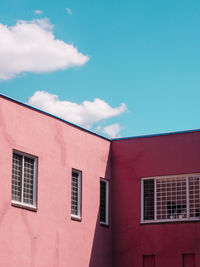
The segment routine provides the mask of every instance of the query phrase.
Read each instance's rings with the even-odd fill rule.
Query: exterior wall
[[[155,255],[155,267],[182,267],[182,254],[195,254],[196,267],[200,265],[200,222],[155,223],[144,225],[140,224],[140,181],[141,177],[151,177],[167,175],[182,174],[200,173],[200,132],[187,133],[168,135],[116,140],[112,142],[112,166],[113,174],[112,195],[113,207],[112,211],[113,217],[113,267],[143,267],[142,261],[143,255]],[[150,266],[154,266],[152,261]]]
[[[111,227],[104,227],[99,225],[99,191],[100,177],[111,179],[110,154],[110,141],[92,134],[38,111],[33,110],[13,101],[0,97],[0,166],[1,170],[0,189],[0,235],[1,239],[0,246],[0,266],[13,267],[100,267],[112,267],[111,248]],[[33,155],[38,157],[38,177],[37,212],[11,206],[11,187],[12,157],[13,149]],[[71,175],[72,167],[82,171],[82,222],[71,220]]]
[[[1,177],[0,182],[0,238],[0,266],[13,267],[133,267],[182,267],[182,259],[184,258],[189,267],[199,266],[200,258],[200,222],[180,222],[140,224],[140,183],[141,177],[150,177],[196,173],[200,173],[200,132],[196,132],[128,139],[116,140],[112,141],[112,153],[110,146],[110,141],[100,137],[48,115],[24,106],[24,105],[0,96],[0,139],[1,143],[0,158]],[[37,212],[11,206],[11,187],[12,157],[13,149],[38,157],[38,173]],[[72,168],[82,171],[82,222],[71,220],[71,174]],[[100,178],[109,178],[109,187],[112,194],[109,222],[110,227],[104,227],[99,224],[99,192]],[[146,266],[141,263],[144,257]]]

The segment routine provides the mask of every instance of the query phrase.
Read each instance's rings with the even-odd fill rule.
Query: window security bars
[[[71,216],[77,218],[81,218],[81,173],[82,172],[73,170],[72,173],[72,178],[71,195]]]
[[[12,203],[14,204],[18,204],[30,207],[36,208],[36,158],[30,157],[21,153],[15,153],[14,151],[13,155],[12,170]]]
[[[108,180],[102,179],[100,181],[100,223],[103,224],[108,224]]]
[[[33,204],[33,189],[34,165],[34,160],[26,157],[24,157],[24,189],[23,187],[24,191],[23,198],[24,196],[24,202],[29,204]]]
[[[142,206],[142,215],[141,220],[142,222],[171,221],[194,220],[200,220],[200,175],[197,174],[193,175],[187,175],[166,177],[146,178],[141,179],[142,188],[141,200]]]
[[[22,157],[21,155],[13,154],[12,172],[12,200],[13,200],[21,202],[22,194],[21,195],[22,191]]]

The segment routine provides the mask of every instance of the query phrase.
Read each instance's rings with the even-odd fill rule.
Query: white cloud
[[[113,138],[119,137],[120,131],[121,131],[121,127],[119,123],[116,123],[109,125],[103,128],[102,131],[104,133],[110,137]]]
[[[39,15],[43,13],[42,10],[36,10],[34,11],[36,15],[37,13]]]
[[[29,97],[28,104],[30,105],[55,115],[68,121],[84,127],[90,129],[93,125],[93,124],[105,119],[113,117],[118,116],[127,110],[126,106],[123,102],[120,106],[113,108],[107,103],[103,100],[96,98],[92,101],[84,101],[80,104],[79,104],[65,100],[63,101],[59,100],[57,95],[54,95],[47,92],[41,91],[36,91],[33,96]],[[111,129],[110,132],[108,127],[107,131],[104,127],[104,133],[108,134],[112,134]],[[116,126],[112,132],[117,131]]]
[[[78,49],[71,44],[68,44],[61,40],[56,39],[52,32],[53,26],[47,18],[30,21],[25,21],[19,20],[14,26],[10,27],[6,25],[0,24],[0,79],[7,80],[15,77],[21,73],[31,72],[36,73],[41,73],[59,70],[60,69],[65,69],[71,67],[84,65],[89,59],[89,57],[79,52]]]
[[[49,31],[53,30],[54,26],[55,25],[51,24],[48,18],[45,18],[41,19],[36,19],[31,21],[30,23],[32,23],[39,26],[41,28],[46,31]],[[22,20],[18,22],[25,23],[26,23],[26,21],[22,21]]]
[[[67,13],[70,15],[72,15],[72,12],[70,8],[66,8]]]

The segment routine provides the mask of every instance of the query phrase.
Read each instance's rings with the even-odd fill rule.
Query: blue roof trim
[[[16,103],[24,106],[31,109],[44,114],[48,116],[52,117],[59,120],[72,126],[81,130],[89,133],[96,136],[106,140],[109,141],[110,141],[112,140],[99,134],[93,132],[82,127],[67,121],[61,118],[44,111],[29,105],[18,100],[12,98],[1,93],[0,92],[0,97],[4,98]]]
[[[156,134],[145,135],[137,136],[128,137],[120,138],[116,138],[110,140],[112,141],[122,140],[135,139],[142,138],[153,137],[164,136],[171,135],[182,134],[187,133],[200,132],[200,129],[196,129],[192,130],[181,131],[173,132],[164,133]]]

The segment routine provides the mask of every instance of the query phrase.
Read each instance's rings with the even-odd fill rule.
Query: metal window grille
[[[100,182],[100,222],[106,224],[108,224],[108,181],[106,180],[101,179]]]
[[[33,204],[33,190],[34,172],[34,160],[26,157],[24,157],[24,176],[23,193],[23,198],[24,202],[29,204]]]
[[[106,183],[102,181],[100,181],[100,221],[102,222],[106,222]]]
[[[71,215],[76,217],[80,217],[81,215],[81,172],[77,171],[72,171],[72,177],[71,194]]]
[[[146,178],[142,179],[143,198],[142,203],[143,204],[142,221],[160,221],[183,220],[200,220],[200,175],[181,175],[183,176],[164,177],[150,178]]]
[[[200,176],[195,176],[191,177],[191,176],[187,179],[189,179],[188,183],[189,183],[189,217],[192,218],[200,218]]]
[[[12,198],[13,200],[21,202],[22,192],[22,157],[21,155],[13,154],[12,172]]]
[[[29,157],[20,153],[20,154],[14,152],[13,154],[12,171],[12,202],[20,203],[21,204],[31,206],[35,206],[36,204],[36,194],[35,189],[36,191],[35,166],[35,159],[31,157]]]
[[[186,178],[184,177],[174,177],[176,178],[171,178],[157,179],[156,182],[156,201],[157,207],[156,205],[157,215],[157,220],[174,219],[178,219],[187,218],[186,201]]]

